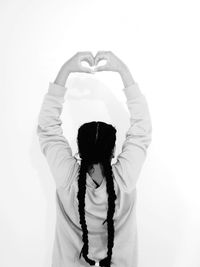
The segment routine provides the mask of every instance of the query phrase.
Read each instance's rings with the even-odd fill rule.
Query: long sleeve
[[[60,116],[63,108],[63,104],[65,101],[65,93],[67,89],[66,87],[53,83],[49,82],[49,86],[48,91],[44,96],[41,108],[39,114],[38,118],[37,133],[39,140],[40,147],[42,152],[46,158],[49,166],[57,188],[61,186],[67,186],[71,180],[71,174],[74,168],[74,164],[76,164],[76,159],[72,155],[72,151],[70,146],[68,140],[64,137],[62,127],[61,128],[62,122]]]
[[[126,134],[126,138],[122,146],[122,151],[117,158],[117,162],[113,166],[119,177],[121,178],[119,182],[120,182],[123,189],[128,192],[133,190],[136,186],[137,181],[139,177],[142,167],[147,155],[147,150],[151,142],[152,138],[152,126],[151,119],[147,102],[145,96],[141,92],[137,82],[125,88],[122,90],[125,94],[127,99],[127,104],[130,114],[130,126]]]

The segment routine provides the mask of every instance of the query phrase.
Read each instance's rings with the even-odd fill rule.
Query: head
[[[81,164],[79,172],[78,185],[79,188],[77,196],[79,203],[79,209],[80,221],[83,233],[82,238],[84,244],[81,252],[84,258],[90,265],[94,265],[95,261],[88,258],[87,256],[89,251],[88,244],[88,234],[86,222],[85,217],[85,209],[84,211],[85,204],[86,182],[86,174],[90,167],[94,164],[100,163],[102,167],[103,175],[106,180],[107,191],[108,197],[108,204],[107,219],[103,223],[103,224],[107,221],[108,236],[107,251],[107,257],[106,257],[100,261],[100,266],[110,267],[112,254],[112,249],[114,245],[114,223],[113,218],[115,210],[115,204],[116,196],[114,188],[113,173],[112,174],[111,160],[114,156],[116,136],[117,129],[110,124],[99,121],[97,122],[93,121],[88,123],[83,124],[78,130],[77,142],[78,146],[79,153],[81,160]]]

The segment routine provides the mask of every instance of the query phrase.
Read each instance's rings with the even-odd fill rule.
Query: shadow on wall
[[[78,129],[82,123],[94,120],[100,120],[113,125],[117,129],[116,138],[116,145],[115,158],[121,151],[123,142],[125,139],[125,135],[130,125],[129,118],[130,117],[128,112],[125,108],[126,104],[126,99],[124,95],[124,101],[119,101],[118,97],[104,84],[95,78],[87,75],[79,75],[68,80],[65,86],[68,88],[65,95],[65,101],[63,105],[63,110],[61,116],[63,132],[65,136],[68,140],[72,149],[72,154],[75,155],[78,151],[78,149],[76,141]],[[44,267],[50,266],[51,262],[55,225],[55,194],[54,181],[51,175],[45,158],[42,154],[39,145],[38,138],[36,134],[37,120],[37,113],[36,116],[36,122],[35,127],[33,130],[33,134],[32,143],[30,149],[31,164],[37,171],[42,190],[46,200],[46,218],[44,244],[46,250],[45,255]],[[47,86],[45,93],[48,89],[48,81]],[[115,89],[119,92],[116,92],[120,94],[119,89]],[[122,98],[124,93],[121,92]]]

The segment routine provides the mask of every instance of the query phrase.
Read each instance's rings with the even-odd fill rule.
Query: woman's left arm
[[[65,84],[69,75],[73,71],[83,71],[84,67],[80,70],[77,63],[83,57],[83,53],[78,53],[71,59],[63,65],[56,78],[54,82],[55,83],[49,82],[48,92],[44,96],[41,108],[38,117],[37,134],[39,138],[40,147],[42,152],[46,158],[57,187],[58,188],[62,186],[68,186],[72,180],[73,171],[75,167],[75,164],[78,164],[76,158],[72,155],[72,151],[70,145],[68,141],[63,134],[62,121],[60,117],[63,109],[63,105],[65,101],[65,94],[67,90]]]
[[[62,124],[62,120],[60,118],[63,108],[63,104],[65,101],[64,96],[67,89],[66,87],[50,82],[49,85],[48,91],[45,95],[43,101],[40,111],[38,119],[37,134],[39,138],[40,147],[42,152],[46,158],[57,187],[66,186],[70,182],[69,179],[71,172],[75,166],[76,160],[72,155],[72,151],[70,145],[68,141],[63,134]]]

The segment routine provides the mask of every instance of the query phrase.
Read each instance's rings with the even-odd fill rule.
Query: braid
[[[77,196],[79,203],[78,207],[79,211],[80,219],[80,223],[83,231],[82,240],[84,244],[81,251],[79,258],[80,258],[82,252],[82,254],[86,261],[91,265],[95,265],[95,261],[92,260],[87,257],[88,251],[88,233],[87,226],[85,218],[85,202],[86,184],[86,179],[87,165],[86,161],[82,160],[80,168],[80,174],[79,172],[80,177],[78,180],[78,186],[79,190]]]
[[[108,236],[107,249],[107,256],[103,259],[99,261],[99,266],[110,267],[111,263],[112,253],[112,249],[114,245],[114,223],[113,218],[115,211],[115,201],[117,197],[115,193],[114,186],[114,182],[112,169],[110,161],[108,155],[108,151],[104,150],[103,156],[93,155],[93,162],[100,162],[103,166],[103,174],[106,179],[107,192],[108,198],[108,204],[107,219],[103,223],[103,224],[107,221]],[[79,172],[78,187],[79,188],[77,196],[79,205],[78,206],[79,213],[80,217],[80,222],[83,234],[82,235],[82,240],[84,244],[80,253],[79,259],[82,253],[85,260],[91,265],[95,265],[95,261],[87,257],[89,249],[88,246],[88,233],[87,226],[85,218],[85,205],[86,183],[86,174],[89,166],[92,161],[85,153],[83,158],[82,156],[81,164]],[[80,148],[82,143],[84,142],[80,143],[80,136],[79,135],[79,142]],[[113,142],[115,141],[115,137],[111,136]],[[99,144],[98,147],[102,147],[102,144]],[[109,149],[109,145],[106,145],[106,148]],[[86,143],[84,148],[88,146]],[[114,128],[114,134],[116,131]],[[107,139],[109,143],[109,138],[107,138]],[[96,138],[95,140],[95,146],[96,144]],[[110,143],[112,147],[112,142],[110,142]],[[97,129],[98,131],[98,126]]]
[[[107,257],[99,261],[101,267],[102,266],[110,267],[112,255],[112,249],[114,245],[114,223],[113,218],[115,211],[115,201],[117,197],[115,193],[114,187],[113,176],[111,165],[108,161],[104,161],[106,162],[103,162],[104,170],[106,178],[107,191],[108,197],[108,202],[107,221],[106,219],[108,226],[108,241],[107,245],[108,249],[107,253]],[[105,222],[104,220],[104,222],[103,225]]]

